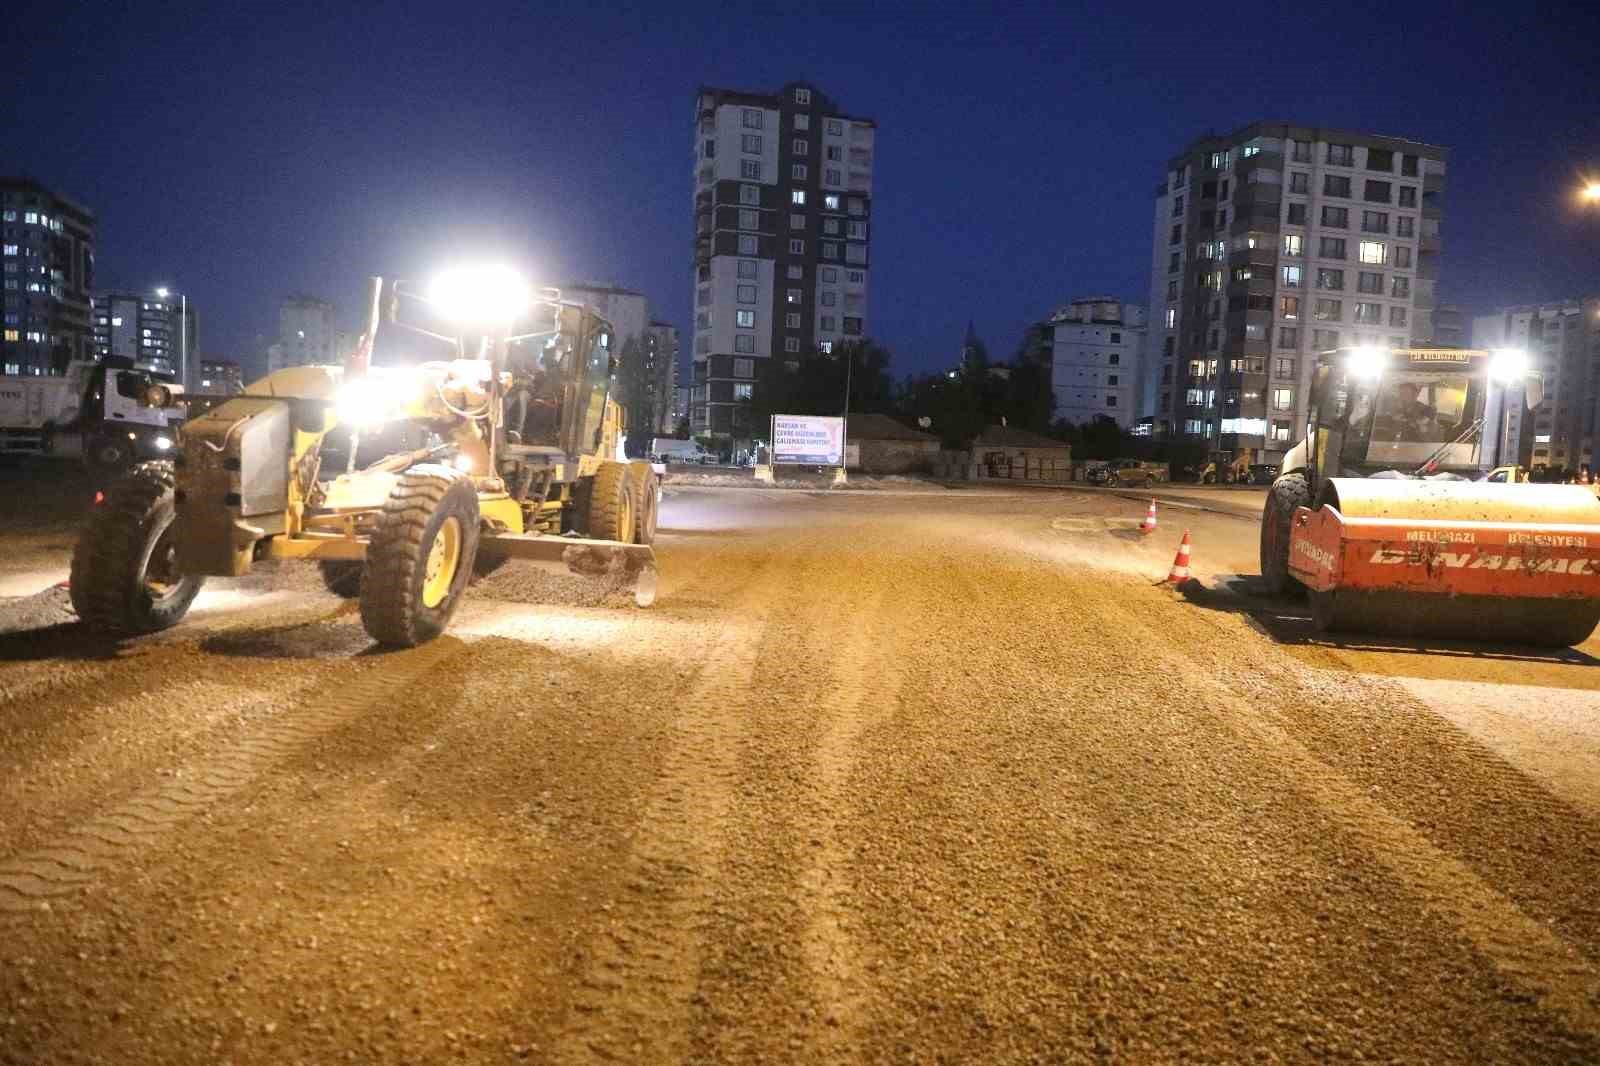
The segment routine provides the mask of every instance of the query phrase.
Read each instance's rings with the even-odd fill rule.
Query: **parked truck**
[[[119,471],[138,459],[160,458],[173,448],[185,412],[179,398],[181,391],[170,377],[136,367],[132,360],[110,355],[101,361],[73,361],[64,375],[7,375],[0,378],[0,453],[11,455],[42,455],[80,452],[92,467]]]

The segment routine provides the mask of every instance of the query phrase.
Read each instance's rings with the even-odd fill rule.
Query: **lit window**
[[[24,222],[28,224],[36,224],[38,220],[38,214],[35,212],[26,212],[24,216]]]
[[[3,250],[5,256],[16,256],[19,250],[19,246],[15,244],[5,244]]]
[[[1283,266],[1281,270],[1282,283],[1283,287],[1294,288],[1300,287],[1302,283],[1302,268],[1298,266]]]
[[[110,321],[111,326],[121,326],[123,321],[121,316],[113,316]]]
[[[15,329],[6,329],[4,332],[4,339],[9,342],[14,342],[20,340],[20,331]]]
[[[1176,322],[1176,307],[1168,307],[1165,312],[1165,328],[1174,330]]]
[[[1283,238],[1283,254],[1287,256],[1299,256],[1303,254],[1303,236],[1298,234],[1286,234]]]
[[[806,190],[800,189],[791,189],[791,203],[795,205],[805,205],[806,201]]]
[[[742,400],[746,401],[752,399],[753,391],[753,384],[734,384],[734,396],[735,400]]]
[[[1293,409],[1293,390],[1289,388],[1278,387],[1271,390],[1272,408],[1279,411],[1287,411]]]
[[[836,211],[840,210],[840,197],[836,194],[825,194],[823,204],[825,210]]]
[[[754,310],[741,309],[736,311],[736,325],[741,328],[754,328],[755,322]]]
[[[818,350],[823,354],[831,354],[833,347],[833,342],[829,341],[825,341],[818,344]]]
[[[803,296],[803,290],[798,288],[790,288],[786,290],[786,302],[790,304],[798,304],[802,302]]]
[[[1360,262],[1368,264],[1384,264],[1387,260],[1387,246],[1384,242],[1370,241],[1361,241],[1358,250]]]

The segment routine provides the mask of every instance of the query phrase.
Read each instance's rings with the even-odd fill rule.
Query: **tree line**
[[[987,426],[1004,424],[1070,443],[1075,457],[1093,459],[1135,457],[1194,462],[1182,446],[1130,435],[1104,415],[1079,425],[1055,417],[1055,398],[1051,383],[1051,350],[1039,327],[1029,327],[1009,362],[993,362],[982,342],[970,337],[956,365],[946,370],[894,376],[892,352],[872,338],[839,344],[829,353],[814,351],[771,361],[752,398],[751,426],[766,426],[774,414],[839,416],[845,412],[885,414],[938,437],[946,449],[964,449]],[[687,437],[687,424],[682,424],[679,433]]]

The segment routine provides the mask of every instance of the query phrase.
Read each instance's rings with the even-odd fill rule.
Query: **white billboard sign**
[[[844,455],[844,418],[838,417],[775,415],[772,420],[772,464],[840,466]]]

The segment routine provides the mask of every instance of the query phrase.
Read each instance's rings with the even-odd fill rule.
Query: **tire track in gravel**
[[[1175,628],[1212,629],[1189,619],[1158,629],[1146,619],[1169,612],[1149,590],[1140,590],[1140,599],[1156,599],[1147,613],[1134,613],[1125,599],[1119,607],[1131,641],[1209,695],[1214,702],[1198,704],[1213,711],[1213,719],[1266,751],[1330,823],[1353,840],[1436,913],[1458,930],[1510,986],[1531,997],[1574,1033],[1600,1040],[1600,966],[1548,925],[1528,915],[1516,902],[1484,880],[1468,863],[1433,843],[1425,833],[1375,800],[1360,785],[1317,756],[1270,708],[1275,704],[1318,703],[1325,715],[1336,716],[1341,707],[1327,704],[1325,690],[1307,683],[1295,666],[1266,665],[1261,683],[1272,695],[1271,700],[1251,699],[1220,679],[1219,663],[1205,663],[1211,669],[1196,669],[1196,656],[1177,653],[1174,648],[1204,649],[1218,646],[1216,632],[1193,632],[1179,640]],[[1379,682],[1346,678],[1348,703],[1371,702],[1394,709],[1406,699]]]
[[[554,1036],[552,1062],[608,1061],[624,1056],[637,1061],[682,1061],[691,1035],[687,1024],[699,974],[705,913],[716,901],[716,874],[725,854],[744,724],[741,709],[752,693],[760,638],[785,576],[771,565],[787,551],[783,544],[768,542],[755,564],[759,571],[740,586],[706,644],[702,669],[680,701],[669,745],[637,818],[638,831],[626,863],[621,900],[606,908],[610,918],[590,941],[586,964],[574,987],[568,1024]]]
[[[379,704],[386,703],[406,688],[466,654],[470,647],[446,635],[416,649],[384,655],[357,679],[332,686],[313,682],[282,702],[297,709],[274,718],[266,727],[247,736],[227,750],[195,764],[164,785],[147,790],[62,833],[43,846],[0,861],[0,914],[26,913],[77,893],[119,868],[133,850],[148,845],[198,813],[240,791],[268,767],[306,747],[318,737]]]
[[[39,660],[52,667],[51,671],[33,676],[6,677],[0,684],[0,717],[8,733],[15,733],[37,718],[57,719],[110,706],[157,689],[179,679],[173,668],[195,654],[196,646],[203,641],[252,627],[272,632],[335,621],[354,612],[351,604],[323,604],[274,614],[274,625],[262,627],[259,614],[250,605],[239,609],[238,615],[178,628],[151,639],[110,642],[80,627],[72,643],[78,646],[103,647],[110,653],[105,659],[80,659],[80,667],[67,672],[59,669],[61,658],[54,656]],[[46,639],[25,633],[0,636],[0,647],[17,646]],[[24,676],[26,671],[18,668],[13,673]],[[66,649],[61,633],[51,639],[61,640]]]
[[[934,612],[925,597],[897,599],[892,612],[884,609],[891,590],[882,557],[868,557],[863,551],[851,570],[858,575],[843,601],[823,605],[823,615],[858,623],[834,628],[843,635],[832,647],[833,661],[826,686],[814,704],[814,712],[827,721],[810,761],[818,801],[800,831],[810,845],[796,877],[803,919],[801,947],[819,1008],[808,1036],[811,1050],[825,1059],[844,1062],[859,1055],[869,1004],[869,990],[857,917],[862,902],[852,872],[857,859],[841,828],[856,815],[850,779],[860,772],[863,736],[898,713],[901,688],[905,679],[904,656],[919,648]],[[925,560],[900,557],[892,568],[894,587],[899,590],[925,590],[934,567]]]

